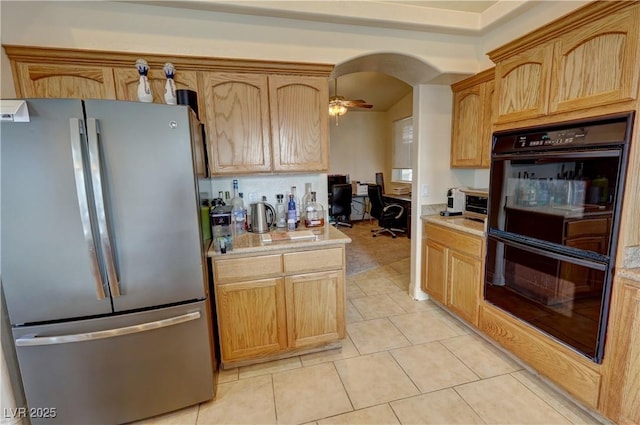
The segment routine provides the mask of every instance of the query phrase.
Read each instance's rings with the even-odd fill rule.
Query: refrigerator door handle
[[[66,335],[45,337],[39,337],[34,335],[18,338],[15,342],[15,346],[36,346],[62,344],[79,342],[92,341],[100,339],[116,337],[131,334],[138,333],[171,326],[199,319],[201,315],[199,311],[196,311],[182,315],[156,321],[130,326],[100,331]]]
[[[106,298],[103,280],[99,265],[91,222],[85,182],[85,175],[83,163],[82,147],[82,143],[81,139],[84,132],[84,126],[82,121],[78,118],[70,118],[70,132],[72,159],[74,167],[74,172],[76,191],[84,237],[89,253],[90,265],[92,276],[93,274],[96,289],[97,299],[101,300]]]
[[[112,297],[118,297],[121,295],[117,271],[115,265],[113,249],[109,234],[106,215],[102,177],[98,141],[98,124],[95,118],[88,118],[87,122],[89,157],[91,174],[91,178],[93,186],[95,204],[101,243],[107,272],[107,276]]]

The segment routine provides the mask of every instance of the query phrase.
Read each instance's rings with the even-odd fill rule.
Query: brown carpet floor
[[[352,242],[346,245],[346,275],[348,276],[401,260],[410,258],[411,243],[405,234],[400,234],[394,239],[390,234],[386,233],[373,237],[371,230],[378,229],[377,223],[366,220],[353,222],[353,228],[342,226],[336,228],[351,238]]]

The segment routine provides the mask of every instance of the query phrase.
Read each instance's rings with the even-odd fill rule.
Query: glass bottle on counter
[[[301,207],[300,205],[302,215],[301,219],[304,220],[306,219],[306,210],[307,204],[311,202],[311,191],[312,193],[311,183],[305,183],[305,193],[301,201]]]
[[[290,193],[289,198],[288,208],[287,215],[287,229],[290,231],[294,231],[296,228],[296,205],[294,197],[294,195]]]
[[[297,190],[296,186],[292,186],[291,189],[291,194],[295,203],[296,215],[296,227],[299,225],[300,221],[300,210],[301,204],[300,199],[297,195]]]
[[[231,209],[232,216],[234,235],[239,235],[245,233],[246,220],[246,216],[243,199],[240,195],[238,189],[238,180],[234,178],[233,183],[233,188],[234,196],[231,200],[232,210]]]
[[[287,206],[283,203],[284,195],[282,194],[277,194],[276,197],[277,201],[276,206],[276,228],[287,228]]]
[[[316,192],[312,191],[310,194],[310,200],[307,204],[305,210],[305,227],[319,227],[324,226],[324,209],[322,205],[316,202]]]

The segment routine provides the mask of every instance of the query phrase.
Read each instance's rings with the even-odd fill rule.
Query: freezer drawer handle
[[[197,311],[178,316],[142,324],[100,331],[77,334],[45,337],[40,337],[33,335],[16,339],[15,346],[34,346],[60,344],[89,341],[101,339],[121,336],[129,334],[144,332],[152,330],[171,326],[182,323],[199,319],[201,315],[199,311]]]
[[[98,228],[103,249],[108,281],[112,297],[118,297],[121,295],[115,263],[112,244],[109,233],[105,208],[105,204],[101,168],[101,163],[99,155],[98,138],[98,126],[95,118],[87,118],[87,125],[90,167],[94,193],[94,200],[98,222]]]
[[[85,178],[81,142],[81,135],[83,131],[83,126],[79,118],[71,118],[70,123],[71,131],[70,131],[72,158],[74,170],[77,197],[84,237],[89,253],[91,271],[93,275],[96,288],[97,299],[101,300],[106,298],[103,279],[100,271],[90,219],[90,215],[85,184]]]

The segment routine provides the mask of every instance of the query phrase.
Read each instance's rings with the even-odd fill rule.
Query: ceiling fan
[[[338,123],[338,117],[343,115],[347,112],[349,108],[360,108],[371,109],[374,105],[369,104],[365,101],[361,99],[355,100],[347,100],[342,96],[338,96],[337,85],[337,77],[334,80],[334,96],[329,97],[329,116],[336,116],[336,126]]]

